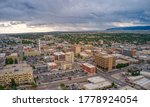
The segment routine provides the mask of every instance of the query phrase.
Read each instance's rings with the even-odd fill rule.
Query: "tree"
[[[141,71],[139,70],[134,70],[128,69],[128,71],[127,71],[130,75],[135,76],[139,76]]]
[[[121,68],[126,67],[130,64],[117,64],[116,68]]]
[[[19,64],[18,63],[17,59],[14,60],[15,64]]]
[[[83,57],[79,54],[77,54],[76,57],[82,59]]]
[[[4,90],[5,88],[5,86],[4,88],[1,84],[0,86],[0,90]]]
[[[14,64],[12,63],[14,62],[12,58],[6,58],[6,65],[10,64]]]
[[[63,83],[61,83],[60,86],[62,90],[67,90],[67,88],[65,84]]]
[[[133,72],[130,74],[133,76],[139,76],[140,75],[140,71],[138,70]]]
[[[65,84],[63,83],[60,84],[61,87],[65,87]]]
[[[11,79],[11,88],[14,90],[18,89],[17,88],[16,89],[17,85],[14,79]]]
[[[34,42],[27,40],[22,40],[22,44],[32,44]]]
[[[27,56],[23,56],[23,60],[26,60],[27,58]]]
[[[32,82],[32,86],[33,88],[37,87],[37,84],[34,82]]]
[[[35,65],[32,65],[32,68],[35,69]]]
[[[117,88],[117,86],[113,81],[112,83],[112,87]]]

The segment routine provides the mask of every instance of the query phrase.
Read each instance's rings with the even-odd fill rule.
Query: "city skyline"
[[[143,26],[150,25],[150,6],[149,8],[150,1],[148,0],[140,1],[142,0],[125,0],[127,1],[121,0],[67,0],[14,0],[0,0],[0,9],[1,7],[0,14],[0,33],[15,33],[38,32],[61,31],[77,31],[104,30],[108,28],[115,27],[138,26]]]

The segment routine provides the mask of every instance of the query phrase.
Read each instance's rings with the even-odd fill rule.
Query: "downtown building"
[[[113,55],[108,55],[110,54],[100,52],[100,53],[95,55],[95,60],[96,66],[103,69],[104,70],[109,71],[113,69],[114,67],[115,69],[116,63],[115,65],[116,59]]]
[[[122,52],[123,55],[132,57],[136,56],[136,49],[123,49]]]
[[[74,61],[74,52],[67,52],[65,56],[65,61],[68,62],[73,63]]]
[[[73,48],[74,51],[76,55],[79,54],[80,54],[81,50],[82,47],[79,45],[75,45]]]
[[[31,84],[34,80],[33,75],[33,71],[32,67],[28,66],[30,65],[24,64],[11,64],[13,65],[8,65],[3,68],[3,70],[0,70],[0,85],[6,86],[4,85],[10,85],[13,78],[15,80],[16,84]]]
[[[95,74],[96,72],[96,67],[94,65],[87,63],[83,63],[80,65],[81,67],[85,72]]]
[[[56,52],[54,53],[55,61],[65,61],[65,53],[63,52]]]

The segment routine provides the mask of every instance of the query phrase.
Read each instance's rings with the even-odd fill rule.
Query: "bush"
[[[17,85],[14,79],[11,79],[11,89],[16,90],[17,88],[16,89]]]
[[[119,64],[115,67],[118,68],[123,68],[129,66],[129,64]]]
[[[37,84],[34,82],[32,82],[32,87],[37,87]]]
[[[67,88],[65,84],[61,83],[60,86],[62,90],[67,90]]]
[[[11,64],[15,63],[14,62],[12,58],[6,58],[6,65]]]
[[[5,88],[5,86],[4,88],[1,84],[0,86],[0,90],[4,90]]]

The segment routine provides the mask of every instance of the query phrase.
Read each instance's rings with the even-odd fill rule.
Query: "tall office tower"
[[[73,63],[74,61],[74,52],[67,52],[65,56],[65,60],[68,62],[69,62]]]
[[[80,45],[76,45],[75,44],[74,49],[75,54],[80,54],[81,50],[81,46]]]
[[[65,53],[61,52],[56,52],[54,53],[55,61],[65,61]]]
[[[95,57],[95,61],[97,66],[103,69],[108,71],[112,70],[115,66],[115,57],[112,55],[111,55],[104,53],[98,53],[100,54],[96,54]]]
[[[136,56],[136,49],[130,49],[126,48],[128,49],[123,49],[122,54],[128,56],[132,57]]]

